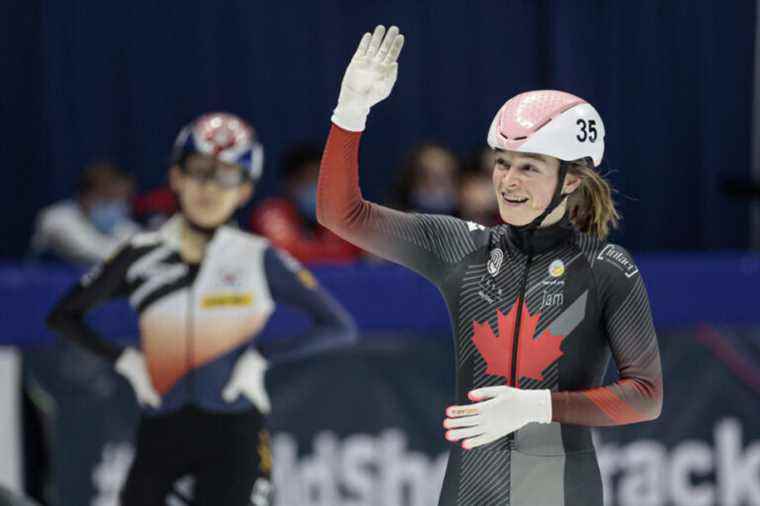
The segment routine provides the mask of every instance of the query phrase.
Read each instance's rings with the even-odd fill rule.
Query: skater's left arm
[[[269,287],[275,303],[294,307],[307,314],[313,320],[309,330],[297,336],[279,339],[261,349],[262,353],[274,362],[294,360],[326,350],[350,345],[356,341],[356,326],[348,312],[320,285],[312,273],[286,252],[270,247],[265,254],[265,266]]]
[[[662,371],[658,344],[646,289],[640,273],[627,251],[617,245],[607,245],[616,252],[612,260],[598,260],[593,270],[596,279],[608,341],[619,375],[619,380],[601,387],[578,391],[552,392],[552,420],[556,422],[589,426],[602,426],[621,425],[657,419],[661,411],[663,399]]]

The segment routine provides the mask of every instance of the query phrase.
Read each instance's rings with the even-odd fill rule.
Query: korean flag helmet
[[[237,164],[243,167],[253,182],[257,181],[261,176],[263,164],[263,147],[258,141],[255,130],[247,122],[235,115],[223,112],[213,112],[202,115],[189,124],[182,128],[175,141],[172,155],[172,162],[181,165],[189,154],[197,152],[211,155],[225,162]]]

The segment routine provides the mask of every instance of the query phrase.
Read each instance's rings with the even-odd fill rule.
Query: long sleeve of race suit
[[[449,267],[476,248],[465,221],[448,216],[405,213],[366,201],[362,198],[358,175],[360,132],[350,132],[332,124],[325,149],[320,170],[317,200],[317,216],[320,223],[346,240],[374,254],[410,268],[435,282],[446,276]]]
[[[95,267],[61,298],[48,315],[47,324],[52,330],[113,363],[123,351],[123,347],[104,338],[85,322],[85,313],[108,300],[126,295],[127,286],[124,280],[127,269],[131,262],[132,250],[128,246],[122,248],[111,258]]]
[[[267,279],[273,299],[276,303],[294,307],[310,317],[312,321],[311,327],[305,333],[287,338],[278,339],[265,346],[257,346],[268,359],[276,363],[297,359],[330,349],[352,344],[356,338],[356,327],[352,318],[342,306],[322,288],[311,273],[286,252],[269,247],[265,254],[264,260]]]
[[[600,387],[586,390],[552,392],[553,422],[589,426],[607,426],[628,424],[656,419],[661,412],[663,396],[663,385],[659,349],[645,285],[637,268],[626,251],[616,245],[608,245],[627,269],[619,269],[619,260],[609,260],[602,251],[593,270],[597,281],[603,319],[609,346],[620,377],[616,382]]]

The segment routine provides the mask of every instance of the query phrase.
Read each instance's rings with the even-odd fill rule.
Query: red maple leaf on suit
[[[564,354],[560,349],[561,344],[566,336],[552,335],[547,327],[540,335],[534,339],[535,330],[541,315],[540,311],[534,315],[530,314],[526,304],[522,302],[522,307],[517,362],[518,370],[517,379],[524,377],[540,381],[544,378],[541,372],[558,359]],[[498,334],[495,334],[487,321],[480,323],[473,320],[473,342],[486,362],[487,366],[486,373],[492,375],[504,377],[508,383],[512,366],[513,346],[514,342],[513,335],[518,306],[516,302],[506,315],[497,310],[497,318]]]

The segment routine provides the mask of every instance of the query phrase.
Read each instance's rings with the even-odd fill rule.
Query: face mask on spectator
[[[117,226],[129,219],[129,208],[126,202],[119,200],[113,200],[111,201],[100,201],[94,204],[89,212],[89,216],[92,223],[97,229],[101,233],[108,235],[112,234]]]

